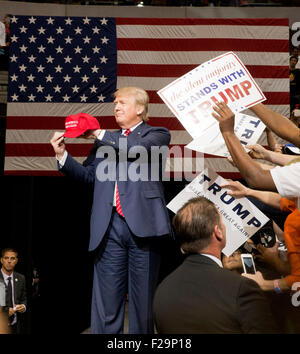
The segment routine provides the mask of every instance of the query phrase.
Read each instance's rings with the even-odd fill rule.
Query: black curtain
[[[1,176],[2,226],[0,248],[13,247],[19,251],[19,262],[15,270],[26,276],[28,292],[28,310],[24,320],[25,333],[46,333],[50,332],[75,334],[80,333],[90,326],[90,314],[93,270],[93,253],[88,251],[89,235],[89,224],[92,202],[93,186],[83,184],[67,177],[7,176]],[[161,279],[174,269],[182,260],[176,242],[168,239],[162,243],[163,258]],[[164,181],[167,202],[177,195],[185,186],[185,182]],[[39,294],[33,294],[32,280],[34,267],[39,270]],[[170,211],[170,219],[174,215]]]

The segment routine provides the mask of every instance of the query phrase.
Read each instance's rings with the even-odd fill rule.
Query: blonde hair
[[[130,87],[124,87],[117,90],[114,94],[114,99],[118,95],[131,95],[135,97],[136,103],[137,104],[143,106],[142,119],[145,122],[149,120],[148,107],[149,101],[149,97],[147,93],[144,89],[137,87],[132,87],[128,86]]]
[[[298,156],[297,158],[295,155],[295,158],[287,163],[286,165],[290,165],[294,163],[299,163],[300,161],[300,157]]]

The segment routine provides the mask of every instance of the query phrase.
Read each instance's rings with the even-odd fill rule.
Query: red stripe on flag
[[[156,64],[152,65],[148,64],[118,64],[118,76],[148,77],[170,77],[174,78],[179,77],[196,68],[199,64],[191,65],[160,65]],[[289,67],[287,66],[256,65],[246,65],[247,69],[254,78],[274,78],[272,79],[281,78],[289,78]]]
[[[4,175],[8,176],[12,175],[19,176],[50,176],[63,177],[64,175],[58,171],[52,170],[41,170],[43,171],[37,170],[5,170],[4,173]]]
[[[64,177],[64,176],[61,172],[53,170],[41,170],[43,171],[37,170],[4,170],[4,175],[8,176],[12,175],[17,176],[47,176]],[[195,175],[190,173],[183,174],[182,172],[171,172],[165,175],[170,177],[170,179],[177,178],[177,180],[181,180],[185,177],[190,181],[195,178]],[[238,179],[242,178],[241,174],[238,172],[221,172],[215,171],[225,179]]]
[[[59,116],[7,116],[6,129],[25,129],[33,130],[31,129],[48,130],[65,130],[65,117]],[[120,129],[116,122],[114,116],[104,116],[100,117],[95,117],[100,121],[101,128],[106,129]]]
[[[263,102],[264,104],[269,105],[289,105],[290,101],[290,96],[289,92],[263,92],[267,100]]]
[[[244,40],[234,38],[229,40],[226,38],[216,38],[212,40],[211,38],[192,38],[188,39],[182,38],[170,39],[162,38],[158,39],[148,38],[117,38],[117,46],[118,50],[135,51],[174,51],[172,52],[181,51],[215,51],[217,47],[219,51],[233,51],[231,50],[237,51],[256,52],[259,46],[263,47],[265,52],[287,52],[289,49],[289,40],[248,39]]]
[[[49,144],[45,143],[29,143],[25,144],[17,143],[6,143],[6,156],[9,157],[13,156],[34,157],[42,156],[46,157],[50,157],[55,156],[54,151],[49,141]],[[66,148],[69,153],[73,156],[80,157],[87,157],[93,145],[93,142],[87,143],[74,144],[70,142],[66,142]],[[176,157],[185,157],[202,158],[201,154],[187,148],[184,149],[185,144],[171,144],[169,147],[171,154],[171,158]],[[204,154],[204,158],[222,158],[218,156],[208,154]],[[179,147],[181,149],[175,149]],[[171,149],[175,147],[172,151]]]
[[[34,157],[42,156],[45,157],[51,157],[55,158],[55,154],[53,149],[50,143],[48,144],[31,143],[25,144],[20,144],[6,143],[6,156],[9,157],[13,156]],[[93,142],[89,144],[67,144],[67,151],[73,156],[88,156],[89,152],[93,146]]]
[[[267,100],[267,104],[271,105],[282,104],[289,104],[290,98],[289,93],[287,92],[264,92],[264,96],[265,95]],[[163,101],[158,95],[156,91],[148,91],[149,96],[151,104],[152,103],[164,103]],[[222,91],[217,89],[216,91],[215,89],[215,96],[217,97],[219,92]]]
[[[6,126],[8,130],[18,129],[27,130],[53,130],[64,131],[64,125],[65,117],[59,117],[37,116],[8,116],[7,119]],[[150,120],[146,123],[152,126],[161,127],[165,127],[170,130],[185,130],[177,118],[173,117],[151,117],[150,115]],[[96,117],[99,121],[102,129],[108,129],[119,130],[120,128],[117,124],[113,116],[103,116],[101,117]]]
[[[261,18],[257,19],[237,18],[230,19],[204,18],[199,19],[165,18],[121,18],[117,17],[116,20],[117,27],[119,25],[147,25],[168,26],[175,25],[173,26],[188,25],[212,25],[210,26],[219,25],[234,25],[243,27],[244,26],[289,26],[289,18]]]

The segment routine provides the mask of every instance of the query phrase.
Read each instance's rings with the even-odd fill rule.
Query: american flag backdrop
[[[192,140],[190,136],[157,95],[158,90],[203,62],[229,51],[235,52],[246,66],[267,98],[266,104],[271,108],[285,115],[289,114],[289,26],[288,19],[171,19],[29,16],[16,16],[11,17],[10,58],[6,132],[5,175],[59,175],[52,147],[49,142],[54,132],[64,130],[64,120],[67,115],[83,112],[88,113],[98,118],[103,129],[118,129],[113,116],[112,94],[117,88],[127,86],[138,86],[144,88],[150,96],[150,125],[167,127],[172,133],[171,146],[180,146],[182,153],[167,160],[166,170],[172,174],[188,170],[195,172],[196,153],[187,152],[182,148]],[[215,156],[205,155],[206,165],[225,177],[235,177],[237,170],[224,159]],[[84,160],[91,147],[91,143],[83,139],[67,139],[67,150],[80,161]]]

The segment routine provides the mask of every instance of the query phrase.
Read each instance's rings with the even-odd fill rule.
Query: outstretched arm
[[[256,145],[251,145],[245,146],[252,151],[248,152],[252,158],[263,159],[273,163],[277,165],[283,166],[287,164],[294,159],[295,159],[295,155],[292,155],[284,154],[265,149],[264,147],[258,144],[254,144]]]
[[[255,281],[260,287],[263,291],[274,291],[274,280],[277,280],[278,288],[279,286],[280,290],[284,292],[290,290],[290,287],[286,282],[284,278],[277,279],[271,280],[267,280],[263,278],[262,273],[258,271],[254,274],[249,274],[243,273],[242,275],[246,277]]]
[[[230,190],[226,193],[233,196],[237,198],[244,197],[253,197],[261,201],[266,204],[270,205],[273,207],[280,209],[280,204],[281,196],[277,193],[266,191],[255,190],[245,186],[239,182],[237,181],[228,180],[227,183],[224,184],[220,187],[225,188]]]
[[[269,129],[282,138],[289,141],[298,147],[300,147],[300,132],[299,128],[294,125],[289,119],[278,113],[273,111],[261,103],[260,103],[250,108],[266,125]]]
[[[234,132],[234,114],[224,102],[218,102],[214,108],[215,113],[211,113],[219,122],[219,127],[234,163],[237,167],[242,175],[245,179],[250,187],[268,190],[277,192],[273,179],[269,170],[265,170],[246,153]]]

